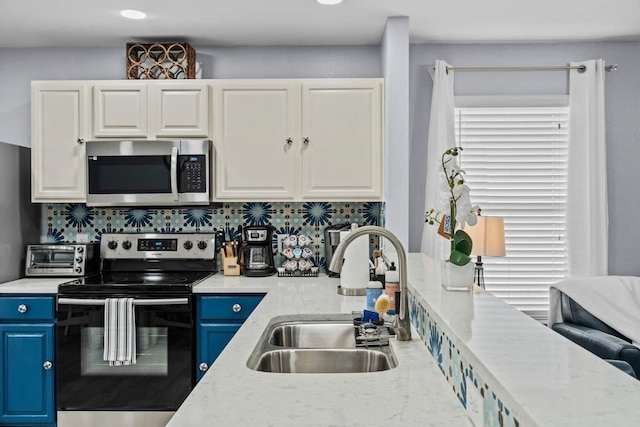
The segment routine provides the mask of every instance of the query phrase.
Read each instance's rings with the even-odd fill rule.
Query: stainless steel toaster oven
[[[25,264],[25,277],[79,277],[88,275],[99,272],[100,266],[100,258],[99,245],[96,243],[60,243],[56,244],[36,244],[28,245]]]

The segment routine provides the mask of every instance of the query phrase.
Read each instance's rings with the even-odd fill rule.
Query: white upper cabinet
[[[300,150],[300,95],[299,84],[285,80],[277,81],[245,81],[234,80],[216,82],[214,92],[214,144],[216,151],[216,198],[243,200],[293,199],[298,191],[299,163],[295,152]]]
[[[104,82],[96,83],[93,88],[93,133],[96,138],[145,138],[149,136],[148,127],[147,86],[146,82],[132,81],[125,81],[121,82]]]
[[[146,138],[150,139],[173,138],[209,138],[209,87],[207,83],[190,80],[186,81],[114,81],[96,82],[93,89],[93,134],[95,138]]]
[[[372,80],[318,80],[304,83],[302,89],[302,198],[318,200],[346,199],[351,200],[376,200],[382,197],[383,168],[382,163],[382,108],[381,81]]]
[[[148,85],[149,113],[149,132],[157,138],[181,137],[190,138],[210,138],[209,84],[195,81],[182,82],[158,81]]]
[[[315,79],[310,80],[233,80],[216,82],[214,92],[214,142],[216,149],[216,199],[245,200],[383,200],[382,136],[382,79]]]
[[[90,84],[82,82],[32,82],[32,137],[31,146],[32,168],[32,201],[37,202],[84,202],[86,197],[85,190],[86,169],[84,140],[89,136],[91,107],[90,100]]]
[[[66,82],[60,81],[32,82],[32,153],[33,175],[32,200],[42,202],[85,202],[86,160],[84,140],[149,139],[212,139],[214,148],[212,155],[212,200],[243,201],[247,200],[318,201],[383,200],[383,79],[269,79],[249,80],[232,79],[228,80],[141,80]]]

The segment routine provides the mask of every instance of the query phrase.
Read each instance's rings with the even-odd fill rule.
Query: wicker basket
[[[174,43],[126,43],[127,57],[127,79],[194,79],[196,74],[196,53],[194,48],[186,42],[178,42]]]

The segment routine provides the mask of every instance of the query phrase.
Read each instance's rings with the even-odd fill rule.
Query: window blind
[[[567,276],[569,271],[566,247],[566,216],[569,107],[507,107],[503,108],[456,108],[456,137],[463,149],[460,162],[466,172],[472,203],[480,206],[483,215],[503,217],[505,225],[506,257],[483,257],[486,290],[538,320],[547,321],[550,285]]]

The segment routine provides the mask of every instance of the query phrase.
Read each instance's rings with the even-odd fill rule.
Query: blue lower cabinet
[[[198,344],[197,357],[198,362],[197,365],[196,380],[199,381],[210,366],[226,346],[241,326],[241,322],[237,324],[200,324],[197,340]]]
[[[265,294],[219,294],[217,295],[199,295],[196,300],[196,381],[200,380],[207,370],[230,341],[247,318],[260,302]]]
[[[43,425],[55,425],[54,376],[54,323],[40,323],[38,324],[0,324],[0,426]]]

